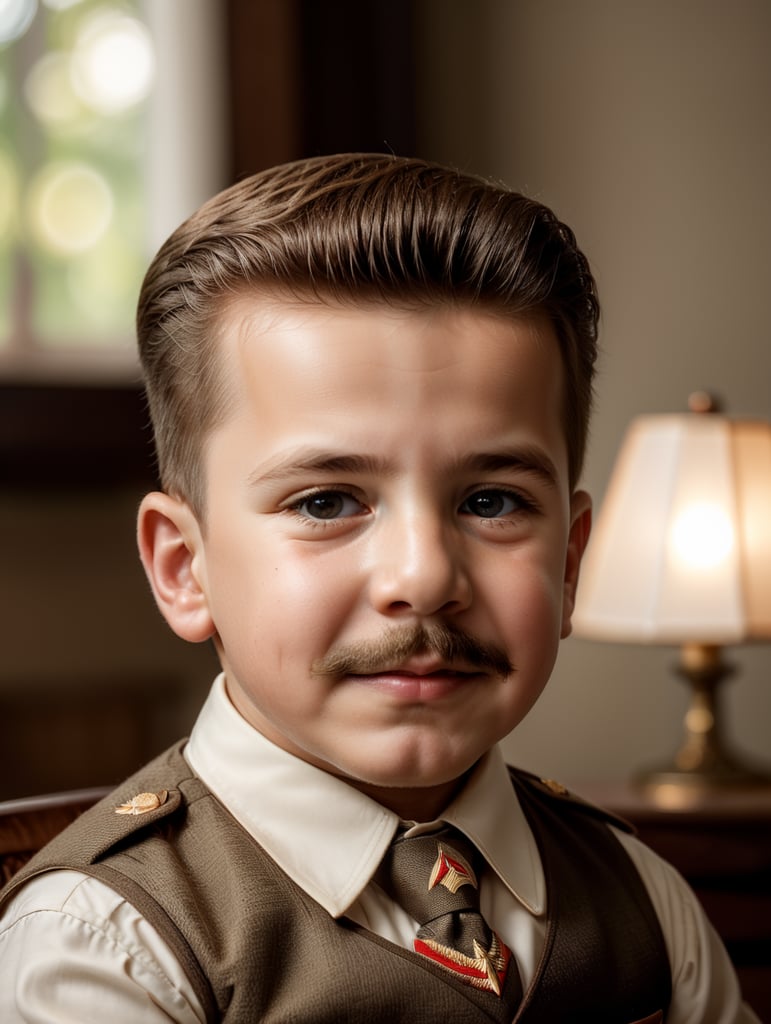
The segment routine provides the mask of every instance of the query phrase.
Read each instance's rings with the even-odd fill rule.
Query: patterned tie
[[[489,927],[480,913],[478,883],[473,861],[479,857],[473,845],[454,829],[446,828],[441,831],[407,838],[401,833],[390,846],[375,879],[420,925],[414,944],[414,950],[447,970],[479,992],[486,1010],[504,1021],[511,1021],[522,997],[521,981],[509,949]]]

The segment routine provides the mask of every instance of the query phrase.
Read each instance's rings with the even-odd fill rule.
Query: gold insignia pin
[[[569,791],[563,784],[553,779],[541,778],[541,783],[552,792],[557,795],[563,796],[568,795]]]
[[[154,810],[166,802],[168,795],[168,790],[162,790],[157,793],[144,792],[136,795],[128,802],[116,807],[114,812],[117,814],[140,815]]]

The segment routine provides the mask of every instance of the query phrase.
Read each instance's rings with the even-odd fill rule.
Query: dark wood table
[[[630,785],[578,784],[571,788],[578,794],[633,823],[643,841],[676,867],[689,882],[726,946],[739,975],[745,999],[763,1021],[771,1022],[771,787],[728,791],[685,799],[675,791],[665,792],[657,799]]]

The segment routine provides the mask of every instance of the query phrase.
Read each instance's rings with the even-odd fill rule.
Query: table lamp
[[[683,740],[672,764],[640,776],[634,781],[655,792],[702,794],[717,789],[771,784],[771,778],[727,749],[723,739],[718,690],[722,681],[733,671],[723,658],[723,646],[771,639],[771,422],[736,419],[721,415],[712,397],[700,392],[691,396],[688,414],[640,416],[632,422],[621,447],[583,565],[574,620],[575,635],[612,642],[677,645],[681,651],[677,670],[690,686],[690,703],[685,715]]]

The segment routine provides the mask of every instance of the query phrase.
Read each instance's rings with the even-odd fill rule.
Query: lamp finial
[[[688,407],[690,412],[703,414],[704,413],[718,413],[722,411],[721,404],[717,397],[709,392],[702,390],[698,390],[691,393],[688,399]]]

